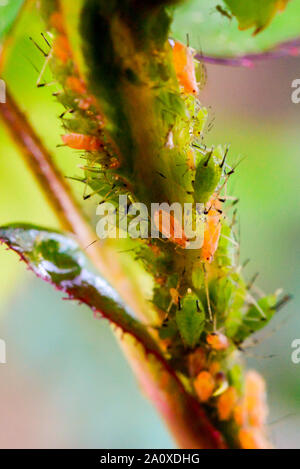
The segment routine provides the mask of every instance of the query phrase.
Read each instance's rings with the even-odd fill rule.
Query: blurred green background
[[[33,277],[15,257],[0,247],[0,337],[7,343],[7,365],[0,365],[0,448],[173,448],[173,443],[152,407],[140,393],[134,378],[117,345],[106,322],[93,319],[91,312],[85,307],[62,301],[60,294]],[[300,220],[299,216],[300,200],[299,180],[300,170],[300,106],[291,103],[291,82],[300,76],[300,58],[287,58],[274,62],[264,62],[251,69],[234,69],[217,66],[208,66],[208,83],[201,96],[202,103],[211,107],[210,116],[214,121],[213,129],[206,137],[208,142],[231,143],[232,162],[238,161],[240,156],[246,156],[231,184],[231,192],[239,198],[239,215],[241,246],[241,260],[251,259],[246,271],[248,279],[256,272],[260,273],[257,284],[263,291],[270,292],[280,287],[295,296],[293,300],[261,335],[264,340],[257,348],[247,350],[245,357],[249,364],[262,371],[268,383],[270,408],[269,431],[274,443],[280,448],[300,448],[300,366],[291,362],[291,342],[300,336],[300,295],[299,290],[300,268]],[[50,93],[56,88],[37,89],[35,84],[44,60],[28,38],[32,36],[41,43],[42,22],[30,12],[21,22],[16,32],[17,41],[4,78],[66,175],[78,174],[79,157],[74,151],[59,147],[61,130],[58,116],[62,111]],[[57,228],[56,219],[9,137],[0,127],[0,223],[26,221]],[[80,198],[82,188],[74,183],[74,189]],[[188,24],[181,26],[181,33],[190,32]],[[87,205],[87,212],[93,208]]]

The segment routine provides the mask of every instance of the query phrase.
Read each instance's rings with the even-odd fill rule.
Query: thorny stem
[[[156,363],[155,367],[162,367],[164,371],[160,372],[164,378],[157,378],[153,363],[146,357],[144,349],[140,350],[142,344],[121,340],[121,344],[125,353],[143,388],[162,416],[178,444],[182,448],[213,449],[225,449],[226,445],[221,435],[214,427],[197,401],[186,391],[176,374],[170,371],[170,367],[166,360],[164,367],[164,359]],[[0,116],[20,149],[26,161],[30,166],[53,208],[57,214],[63,228],[71,231],[76,235],[81,246],[85,247],[95,239],[95,234],[82,215],[80,207],[73,198],[70,188],[56,167],[49,153],[44,147],[41,141],[32,128],[26,117],[21,111],[8,91],[6,103],[0,106]],[[99,247],[92,245],[88,251],[88,255],[96,266],[111,279],[111,275]],[[128,290],[128,285],[124,286],[123,281],[123,297],[136,311],[137,305],[133,300],[132,292]],[[157,360],[153,355],[151,360]],[[123,338],[119,336],[119,340]]]
[[[75,234],[77,240],[96,267],[117,289],[121,289],[120,294],[138,315],[145,316],[147,305],[141,303],[139,296],[130,284],[116,258],[106,249],[102,249],[100,242],[95,243],[97,236],[83,215],[80,207],[74,198],[69,186],[54,163],[53,159],[29,123],[25,115],[19,108],[11,94],[7,90],[6,103],[0,105],[0,116],[21,151],[22,156],[30,167],[58,218],[62,228]]]

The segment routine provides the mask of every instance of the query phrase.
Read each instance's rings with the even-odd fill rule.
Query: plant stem
[[[163,418],[178,444],[182,448],[213,449],[224,449],[226,446],[221,435],[213,426],[200,405],[184,388],[176,374],[170,371],[169,363],[158,362],[154,356],[145,356],[145,351],[142,345],[132,341],[131,335],[123,337],[117,334],[120,343],[142,387]],[[85,248],[90,242],[94,241],[96,235],[83,216],[80,207],[74,199],[70,188],[56,167],[50,155],[11,95],[7,91],[7,103],[0,105],[0,116],[5,124],[26,161],[30,166],[53,208],[57,214],[63,228],[71,231],[76,235],[81,246]],[[92,261],[108,279],[113,278],[102,253],[97,245],[92,245],[87,252]],[[122,281],[122,288],[121,295],[136,312],[139,308],[140,304],[133,293],[128,281]]]

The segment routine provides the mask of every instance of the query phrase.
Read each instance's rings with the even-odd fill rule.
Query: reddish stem
[[[276,59],[289,56],[296,57],[300,55],[300,37],[292,40],[284,42],[273,48],[264,52],[258,53],[252,53],[234,57],[227,56],[214,56],[204,55],[201,53],[196,53],[194,57],[198,61],[216,65],[240,66],[247,67],[253,67],[255,63],[269,59]]]

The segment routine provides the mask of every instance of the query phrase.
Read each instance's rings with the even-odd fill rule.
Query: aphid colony
[[[156,281],[152,301],[159,320],[154,327],[168,359],[188,390],[203,404],[224,433],[230,435],[234,447],[255,448],[266,446],[264,425],[267,414],[264,383],[254,371],[244,375],[237,351],[243,350],[243,343],[249,336],[263,327],[273,316],[278,305],[276,294],[256,300],[242,277],[238,256],[239,247],[234,232],[234,216],[231,222],[226,215],[226,186],[228,178],[235,171],[226,164],[228,149],[207,147],[203,142],[207,118],[207,110],[201,106],[198,97],[200,87],[195,69],[192,49],[177,41],[170,40],[165,47],[163,58],[171,58],[170,68],[174,69],[178,83],[168,91],[169,81],[160,86],[153,81],[146,94],[154,94],[164,134],[162,141],[166,157],[153,177],[153,191],[162,188],[163,193],[183,194],[182,200],[203,204],[205,218],[202,249],[198,250],[186,250],[188,239],[182,228],[180,237],[174,235],[180,228],[175,217],[171,218],[170,239],[144,240],[135,245],[136,256]],[[133,188],[138,186],[135,179],[131,179],[113,139],[107,129],[114,127],[99,107],[98,102],[89,91],[74,62],[62,18],[54,1],[47,1],[52,7],[49,16],[49,29],[56,34],[48,56],[53,72],[64,89],[55,94],[66,109],[62,116],[65,133],[62,138],[64,144],[80,152],[87,162],[82,167],[86,175],[80,178],[91,191],[85,198],[97,194],[104,200],[113,200],[121,192],[128,194],[131,200],[139,200]],[[130,79],[130,88],[143,86],[126,67],[126,72]],[[155,223],[161,233],[166,231],[159,213]],[[163,74],[160,62],[151,72]],[[159,55],[155,49],[152,55],[154,61]],[[184,142],[178,151],[178,141]]]
[[[105,197],[112,188],[111,196],[126,188],[126,182],[123,177],[116,172],[120,166],[120,161],[105,131],[104,120],[96,100],[93,95],[88,92],[87,87],[73,59],[72,53],[68,38],[66,33],[62,14],[56,7],[56,2],[51,2],[51,12],[49,16],[49,35],[51,39],[54,32],[53,44],[44,36],[50,51],[46,55],[46,63],[49,62],[54,75],[63,89],[53,93],[66,109],[60,116],[65,133],[62,137],[62,143],[72,149],[80,151],[79,156],[87,161],[79,167],[84,172],[84,176],[72,178],[85,184],[84,200],[95,194]],[[40,83],[43,77],[42,72],[37,86],[45,86],[45,83]],[[87,193],[88,185],[93,190]]]

